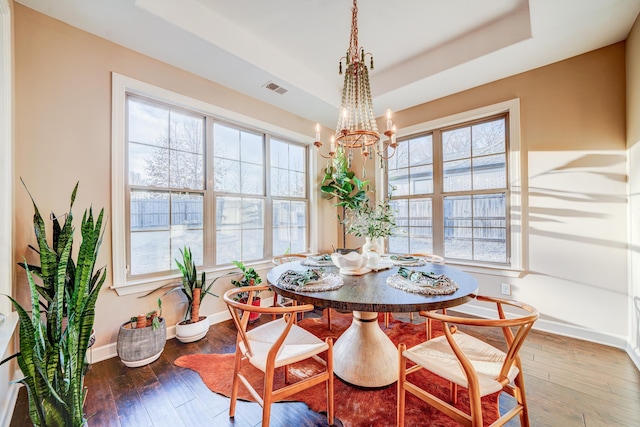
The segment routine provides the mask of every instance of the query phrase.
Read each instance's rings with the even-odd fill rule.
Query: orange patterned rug
[[[336,378],[334,386],[335,417],[345,426],[353,427],[366,426],[393,426],[396,422],[396,384],[375,390],[361,389],[350,385]],[[230,397],[234,354],[194,354],[180,357],[175,361],[176,365],[194,370],[198,373],[211,391]],[[458,425],[455,421],[407,393],[406,412],[406,426],[415,426],[453,427]],[[305,318],[298,324],[323,339],[329,336],[334,337],[334,342],[351,323],[351,314],[332,313],[332,332],[327,329],[326,318]],[[425,340],[425,324],[416,325],[392,319],[388,328],[381,327],[394,343],[404,342],[409,347]],[[326,399],[324,383],[292,396],[290,400],[305,402],[313,410],[317,412],[326,411]],[[422,370],[414,374],[414,381],[438,396],[448,401],[449,383]],[[484,426],[489,425],[498,418],[498,393],[483,398]],[[249,379],[256,388],[260,390],[262,373],[252,367],[244,370]],[[315,368],[311,362],[301,362],[292,366],[291,373],[294,381],[296,371],[307,373]],[[468,396],[465,389],[459,389],[458,407],[468,413]],[[253,400],[242,384],[239,389],[239,398],[249,401]],[[280,388],[284,383],[284,376],[282,370],[277,371],[275,385]],[[441,330],[436,330],[435,334],[441,334]]]

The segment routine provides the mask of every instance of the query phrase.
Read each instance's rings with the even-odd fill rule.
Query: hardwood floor
[[[172,362],[182,354],[193,353],[234,352],[235,330],[231,322],[227,321],[211,327],[205,339],[195,343],[183,344],[173,339],[168,341],[160,359],[150,365],[139,368],[126,368],[117,357],[92,365],[86,377],[85,383],[89,390],[86,406],[86,414],[93,414],[89,420],[89,427],[191,426],[255,426],[260,424],[261,408],[255,403],[239,402],[235,419],[228,418],[229,399],[210,392],[195,372],[175,366]],[[640,373],[623,350],[537,331],[533,331],[525,343],[522,354],[532,426],[595,427],[640,427]],[[304,403],[279,403],[274,405],[272,412],[272,426],[326,426],[325,416],[308,410]],[[26,392],[22,388],[10,427],[29,426]],[[508,407],[510,397],[506,396],[501,399],[501,407]],[[415,315],[413,323],[421,323],[425,319]],[[512,420],[508,426],[518,426],[520,422]],[[409,316],[397,315],[407,321]]]

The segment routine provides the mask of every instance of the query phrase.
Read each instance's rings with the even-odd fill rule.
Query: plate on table
[[[364,268],[356,269],[340,269],[340,274],[347,275],[355,275],[353,276],[362,275],[368,273],[372,271],[371,268],[367,267],[362,267]]]

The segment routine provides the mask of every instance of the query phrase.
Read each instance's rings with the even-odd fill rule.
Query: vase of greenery
[[[263,282],[262,281],[259,275],[253,267],[246,267],[242,261],[233,261],[233,264],[241,270],[242,274],[242,278],[239,280],[231,280],[231,284],[237,287],[241,287],[256,286]],[[237,299],[242,302],[247,302],[248,296],[248,292],[245,292],[237,294]],[[259,292],[256,292],[252,301],[252,305],[256,306],[260,306],[261,300],[259,296]],[[254,322],[260,317],[260,313],[250,313],[249,322]]]
[[[20,352],[1,363],[16,357],[24,378],[18,381],[25,385],[28,394],[30,419],[35,426],[69,426],[78,427],[86,424],[83,406],[86,393],[84,378],[87,369],[86,354],[94,323],[96,301],[106,277],[105,268],[94,269],[103,234],[103,209],[94,220],[92,209],[85,210],[81,223],[80,235],[82,239],[75,261],[72,252],[74,232],[72,209],[78,188],[77,183],[71,195],[69,211],[61,216],[51,215],[53,235],[50,246],[47,236],[45,223],[33,198],[30,194],[34,209],[33,222],[38,248],[29,247],[39,254],[40,265],[21,264],[25,269],[31,297],[31,315],[13,298],[9,297],[19,316],[20,328],[19,336]],[[60,225],[58,218],[65,218],[64,225]]]
[[[396,227],[395,218],[395,214],[388,201],[389,200],[382,200],[374,208],[367,204],[360,206],[359,209],[351,211],[346,220],[347,228],[347,233],[360,237],[365,237],[365,243],[362,247],[362,253],[369,258],[368,267],[376,267],[383,250],[379,240],[387,237],[391,235]]]

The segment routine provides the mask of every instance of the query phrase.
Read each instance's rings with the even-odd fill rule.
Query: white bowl
[[[355,270],[359,270],[366,266],[368,259],[364,256],[356,252],[351,252],[343,255],[338,253],[331,254],[331,257],[334,264],[342,270],[348,271]]]

